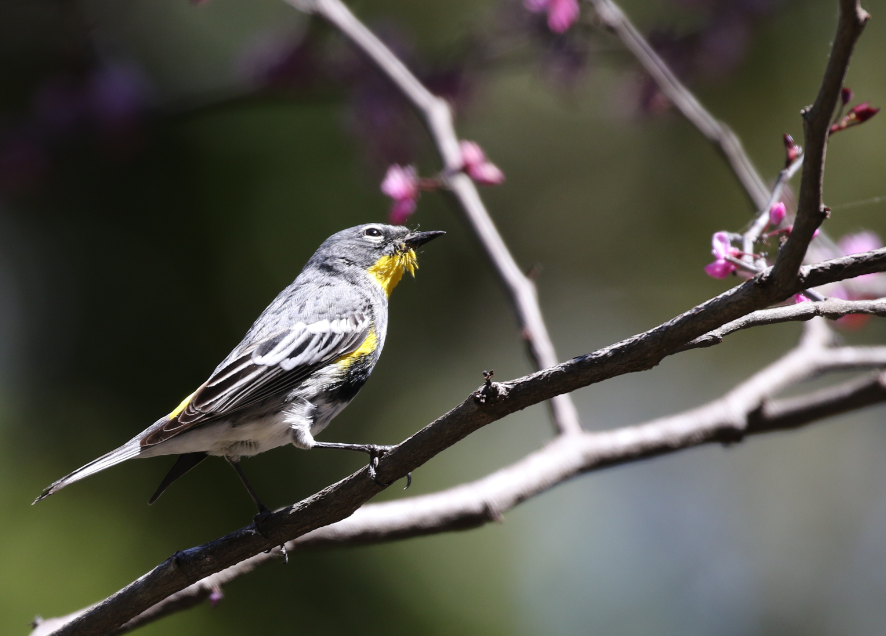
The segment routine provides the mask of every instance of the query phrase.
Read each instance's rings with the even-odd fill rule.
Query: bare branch
[[[780,174],[770,193],[734,133],[724,124],[713,117],[678,79],[633,25],[621,9],[611,0],[589,0],[603,23],[614,31],[679,111],[710,141],[716,146],[727,161],[758,212],[754,223],[744,237],[742,250],[747,254],[753,253],[753,244],[763,230],[769,207],[778,200],[782,188],[800,166],[805,166],[797,222],[803,224],[803,233],[790,238],[789,259],[781,267],[785,270],[778,276],[792,276],[803,260],[813,233],[825,217],[821,202],[821,189],[828,127],[854,46],[869,16],[860,6],[858,0],[840,0],[840,17],[837,33],[821,89],[813,108],[804,111],[804,124],[806,153]],[[752,258],[746,257],[744,262],[751,263]]]
[[[755,248],[755,244],[762,234],[769,221],[769,212],[771,207],[779,201],[783,189],[803,164],[805,155],[801,155],[788,166],[781,170],[772,189],[769,197],[763,209],[759,210],[757,216],[749,229],[742,236],[742,250],[745,254],[742,258],[749,263],[753,263],[753,255]],[[757,263],[758,268],[766,266],[765,259]]]
[[[285,544],[288,551],[370,544],[473,528],[501,519],[504,513],[522,502],[582,473],[714,442],[735,442],[748,435],[802,426],[828,416],[886,401],[886,373],[879,373],[795,398],[767,401],[773,395],[809,377],[829,371],[886,366],[886,347],[856,348],[829,348],[830,334],[813,321],[800,346],[719,399],[697,409],[639,425],[554,440],[544,448],[507,467],[474,482],[429,495],[365,506],[346,519],[318,529]],[[279,548],[266,554],[262,553],[197,582],[167,598],[130,621],[114,634],[123,633],[167,615],[203,602],[214,586],[222,585],[266,563],[280,560]],[[30,636],[44,636],[73,616],[42,622]]]
[[[862,314],[886,317],[886,299],[866,300],[844,300],[836,298],[831,298],[818,302],[803,302],[792,305],[756,311],[724,325],[688,343],[681,351],[712,346],[722,343],[725,336],[748,328],[792,321],[806,321],[818,316],[833,320],[852,314]]]
[[[688,413],[614,431],[563,436],[509,468],[452,491],[478,492],[486,498],[472,500],[471,514],[459,514],[460,500],[445,499],[433,515],[419,521],[417,516],[408,528],[385,531],[390,539],[475,525],[498,517],[502,511],[577,474],[711,442],[731,442],[757,430],[771,430],[776,420],[795,426],[805,417],[817,417],[816,412],[783,401],[769,421],[763,402],[778,391],[818,372],[886,365],[886,348],[827,348],[828,334],[813,321],[800,347],[718,400]],[[784,300],[803,289],[886,269],[886,248],[803,267],[792,249],[783,249],[775,267],[655,328],[597,351],[505,383],[493,383],[476,393],[393,449],[378,465],[379,480],[393,482],[476,430],[511,413],[571,391],[619,375],[649,369],[703,335],[752,312]],[[60,635],[95,635],[112,633],[145,612],[163,613],[161,601],[224,570],[293,539],[322,542],[320,528],[345,520],[382,489],[363,469],[301,502],[277,512],[262,525],[265,537],[246,527],[207,544],[178,553],[136,581],[53,632]],[[541,321],[533,287],[518,269],[487,214],[471,181],[456,166],[457,143],[448,106],[427,91],[406,69],[338,0],[288,0],[291,4],[320,13],[354,41],[395,82],[421,112],[438,145],[450,187],[507,284],[527,331],[534,310]],[[809,152],[810,138],[818,134],[819,113],[825,108],[838,73],[837,92],[852,48],[865,18],[856,4],[843,0],[840,25],[825,80],[807,127],[807,153],[798,219],[809,230],[793,243],[805,249],[819,221],[801,204],[805,189],[817,196],[820,210],[821,182],[808,187],[811,162],[818,156]],[[746,158],[728,128],[708,128],[729,159]],[[863,401],[851,386],[830,396],[815,394],[809,399],[826,405]],[[645,44],[619,11],[609,17],[639,44]],[[732,167],[750,183],[755,173],[749,163]],[[422,497],[406,502],[412,515],[421,515]],[[705,124],[704,112],[693,98],[685,104]],[[880,397],[870,385],[865,385],[867,403]],[[609,0],[592,0],[598,7],[618,10]],[[170,600],[167,608],[186,606],[189,600]],[[529,341],[536,361],[541,362],[536,341]],[[824,161],[825,128],[821,141],[820,164]],[[850,4],[856,7],[855,21],[847,17]],[[366,508],[372,514],[389,509],[380,506]],[[371,534],[365,525],[359,533],[365,539]],[[677,82],[673,88],[691,95]],[[529,481],[519,479],[525,471]]]
[[[862,9],[858,0],[840,0],[840,12],[837,31],[820,90],[813,106],[803,111],[805,143],[805,151],[796,219],[787,241],[779,251],[771,276],[771,280],[785,280],[796,275],[802,263],[815,231],[827,217],[828,211],[822,203],[822,192],[826,149],[831,118],[835,110],[854,46],[870,16]]]
[[[717,148],[729,164],[755,208],[759,210],[765,209],[770,196],[770,192],[745,152],[739,139],[728,126],[711,115],[679,80],[633,25],[618,5],[610,0],[589,0],[594,7],[602,23],[613,30],[651,76],[665,95],[690,122]]]
[[[692,340],[765,304],[782,300],[804,288],[804,282],[825,283],[886,268],[886,248],[805,267],[793,285],[779,292],[784,297],[772,296],[778,290],[773,283],[763,288],[751,280],[651,330],[592,353],[518,379],[481,388],[486,398],[481,402],[475,394],[394,448],[378,465],[378,478],[387,484],[404,477],[439,453],[480,428],[509,414],[549,399],[553,396],[623,374],[651,368]],[[145,575],[57,631],[58,636],[107,634],[169,596],[210,575],[313,530],[348,517],[383,488],[368,477],[367,467],[295,505],[273,514],[263,523],[264,537],[249,528],[241,529],[205,545],[178,553]]]
[[[328,21],[364,53],[391,81],[409,101],[423,119],[443,164],[442,178],[461,212],[469,223],[509,295],[515,310],[530,357],[537,369],[553,366],[559,361],[541,312],[534,282],[523,273],[511,254],[484,205],[474,184],[462,171],[463,163],[451,111],[446,101],[430,92],[388,48],[339,0],[285,0],[299,10],[318,15]],[[573,434],[582,431],[577,409],[569,396],[562,395],[552,398],[550,404],[555,425],[560,434]]]

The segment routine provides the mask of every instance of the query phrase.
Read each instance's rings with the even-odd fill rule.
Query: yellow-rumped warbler
[[[225,457],[237,472],[262,514],[267,512],[244,476],[238,460],[290,443],[302,449],[331,448],[354,450],[370,453],[370,474],[387,447],[367,444],[323,443],[313,439],[356,396],[377,362],[385,340],[388,318],[388,297],[406,270],[413,274],[417,266],[415,249],[445,232],[412,232],[401,226],[366,224],[335,233],[321,245],[292,284],[282,291],[250,328],[243,340],[215,370],[209,379],[170,413],[120,447],[53,483],[33,503],[41,500],[69,484],[131,458],[178,454],[177,460],[150,500],[151,504],[173,482],[210,455]]]

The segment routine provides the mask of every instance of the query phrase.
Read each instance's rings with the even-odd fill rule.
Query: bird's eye
[[[364,230],[364,235],[370,237],[381,237],[383,232],[377,228],[371,227]]]

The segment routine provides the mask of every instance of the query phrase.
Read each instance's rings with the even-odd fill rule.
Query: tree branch
[[[886,374],[881,372],[798,397],[769,402],[769,397],[814,375],[838,370],[886,366],[886,347],[854,348],[828,348],[829,332],[814,328],[809,330],[799,346],[719,399],[690,411],[635,426],[559,439],[511,465],[474,482],[429,495],[365,506],[348,518],[306,534],[286,544],[287,552],[387,542],[406,538],[474,528],[501,519],[503,514],[520,503],[580,474],[710,443],[732,443],[747,435],[799,427],[826,417],[886,401]],[[112,633],[120,634],[202,602],[212,590],[271,561],[280,561],[281,549],[261,553],[220,572],[211,575],[166,598]],[[80,613],[41,622],[30,636],[45,636]]]
[[[727,125],[712,116],[680,81],[634,26],[619,6],[610,0],[589,0],[603,24],[614,31],[643,67],[652,77],[664,94],[675,106],[719,151],[729,164],[756,210],[765,209],[770,193],[745,151],[739,139]]]
[[[378,468],[378,480],[389,483],[404,477],[444,450],[480,428],[509,414],[567,392],[616,376],[651,368],[667,356],[677,352],[686,343],[754,309],[761,303],[770,304],[777,285],[759,286],[752,279],[656,328],[600,350],[511,381],[482,387],[463,402],[391,450],[381,461]],[[169,596],[210,575],[316,529],[348,517],[383,489],[368,476],[367,467],[300,502],[272,515],[262,525],[265,536],[258,535],[250,528],[244,528],[204,545],[178,553],[140,578],[55,632],[59,636],[95,636],[111,632]],[[802,290],[809,281],[833,282],[842,278],[886,269],[886,248],[805,267],[804,275],[782,290],[783,297],[773,297],[776,302]]]
[[[753,327],[793,321],[806,321],[818,316],[833,320],[852,314],[862,314],[886,317],[886,299],[866,300],[844,300],[836,298],[830,298],[819,302],[803,302],[792,305],[756,311],[724,325],[686,344],[680,351],[713,346],[722,343],[724,338],[732,333]]]
[[[770,193],[734,133],[724,124],[713,117],[678,79],[638,31],[617,4],[610,0],[588,0],[594,7],[602,23],[613,30],[679,111],[710,141],[716,146],[728,163],[757,211],[755,222],[744,236],[743,251],[749,254],[753,251],[753,242],[763,230],[770,206],[777,201],[781,190],[798,168],[809,163],[811,145],[813,167],[805,167],[801,185],[800,210],[813,210],[814,222],[809,220],[809,213],[803,212],[804,231],[799,238],[792,236],[793,244],[789,251],[790,257],[783,276],[793,275],[805,255],[813,233],[824,218],[821,206],[821,187],[829,122],[855,44],[870,16],[861,8],[858,0],[840,0],[840,17],[837,33],[823,82],[814,107],[803,112],[807,152],[781,173]],[[809,123],[813,118],[816,125],[810,127]],[[805,200],[803,194],[804,188],[808,191]]]
[[[356,18],[341,0],[284,0],[289,4],[302,11],[320,16],[341,32],[386,75],[417,111],[427,127],[443,165],[442,179],[461,212],[469,223],[510,297],[531,359],[537,370],[552,366],[559,361],[541,311],[534,282],[523,273],[511,254],[484,205],[474,184],[462,171],[463,163],[450,107],[445,100],[431,93],[409,70],[384,43]],[[577,409],[569,396],[561,395],[553,398],[550,403],[555,426],[560,434],[574,434],[582,431]]]
[[[816,195],[820,211],[821,181],[806,177],[818,155],[810,152],[810,141],[822,136],[820,162],[823,166],[827,129],[819,136],[819,116],[842,81],[851,50],[865,19],[856,3],[842,0],[840,25],[825,80],[807,127],[807,148],[798,224],[805,224],[804,232],[794,231],[774,267],[655,328],[605,348],[505,383],[491,383],[403,442],[383,458],[378,468],[379,480],[392,483],[474,431],[513,412],[605,379],[650,368],[705,334],[750,313],[786,299],[803,289],[886,269],[886,248],[800,268],[801,259],[820,220],[803,205],[803,195]],[[764,401],[780,389],[829,368],[858,368],[886,365],[886,353],[880,348],[827,348],[821,340],[826,337],[812,327],[800,347],[715,402],[685,414],[615,431],[565,435],[518,463],[461,489],[486,488],[490,496],[472,518],[441,514],[421,526],[480,523],[563,480],[583,472],[659,455],[708,442],[732,442],[753,431],[749,426],[750,412],[766,431]],[[204,545],[177,553],[147,574],[53,632],[59,635],[94,635],[110,633],[180,591],[265,551],[347,518],[382,489],[364,469],[302,501],[271,515],[262,527],[266,537],[246,527]],[[540,326],[531,322],[533,310],[541,320],[533,287],[518,269],[487,214],[472,183],[454,162],[457,143],[448,106],[425,90],[405,68],[338,0],[287,0],[296,6],[308,5],[340,29],[386,72],[423,115],[438,145],[451,188],[511,292],[524,326]],[[731,163],[745,156],[733,134],[726,129],[708,128]],[[783,402],[779,421],[801,421],[800,406],[789,410]],[[749,163],[731,165],[751,183],[754,172]],[[858,394],[846,390],[827,403],[838,403]],[[534,475],[532,484],[521,482],[515,468]],[[592,0],[599,7],[618,9],[608,0]],[[534,340],[529,342],[537,362],[540,350]],[[621,28],[630,35],[633,28],[624,18]],[[849,5],[856,7],[856,18],[846,17]],[[698,122],[710,124],[702,108]],[[694,98],[684,106],[701,109]],[[827,396],[809,396],[820,403]],[[637,45],[643,40],[633,31]]]
[[[801,155],[788,166],[781,170],[772,188],[768,199],[764,207],[758,211],[757,216],[751,225],[742,237],[742,250],[745,254],[742,259],[749,263],[753,263],[759,268],[767,266],[764,258],[755,263],[753,257],[755,245],[769,222],[770,208],[778,202],[784,188],[802,166],[805,155]]]
[[[870,16],[862,9],[858,0],[839,0],[840,11],[837,31],[820,90],[813,106],[803,110],[805,150],[797,213],[793,228],[785,244],[779,251],[771,276],[772,280],[785,280],[796,275],[802,263],[815,231],[827,217],[828,213],[822,202],[822,192],[827,143],[831,118],[835,110],[854,46]]]

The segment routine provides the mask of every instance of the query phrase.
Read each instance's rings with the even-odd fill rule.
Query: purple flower
[[[402,225],[411,214],[415,211],[419,194],[418,179],[416,169],[412,166],[391,165],[381,185],[381,191],[394,200],[389,216],[392,224]]]
[[[715,261],[705,266],[705,272],[710,276],[714,278],[723,279],[737,269],[736,265],[727,260],[727,256],[735,257],[741,254],[740,250],[731,246],[731,241],[728,233],[724,232],[716,232],[712,238],[712,253],[715,257]]]
[[[483,151],[477,143],[469,141],[460,141],[460,148],[465,171],[474,181],[484,185],[498,185],[505,181],[505,177],[502,171],[492,163],[488,161]]]
[[[769,222],[773,227],[777,227],[784,221],[786,214],[786,208],[784,202],[779,202],[772,205],[769,211]]]
[[[527,10],[534,13],[546,12],[548,25],[551,31],[558,33],[564,33],[575,22],[579,15],[579,7],[578,0],[525,0],[524,5]]]
[[[721,279],[725,278],[730,274],[737,269],[735,265],[725,260],[717,260],[705,266],[704,271],[710,276],[714,278]]]
[[[853,99],[854,95],[853,91],[847,87],[843,87],[841,90],[841,101],[844,106],[848,104]]]

